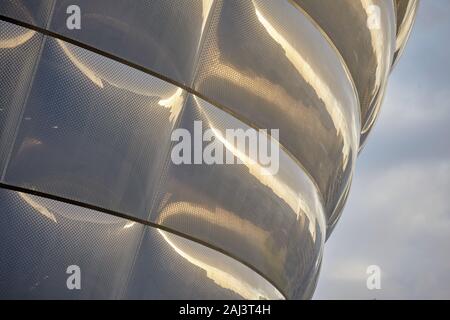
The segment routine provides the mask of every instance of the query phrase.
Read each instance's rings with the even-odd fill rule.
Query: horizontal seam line
[[[95,53],[145,73],[176,86],[195,96],[199,97],[217,108],[223,111],[252,128],[255,129],[261,129],[246,118],[238,114],[229,108],[220,103],[209,98],[189,87],[172,79],[158,73],[140,65],[119,57],[107,52],[59,34],[31,24],[12,18],[0,14],[0,20],[21,26],[38,32],[44,35],[70,43],[84,49]],[[325,197],[316,180],[300,161],[279,141],[277,141],[281,148],[300,168],[308,177],[314,185],[321,201],[323,211],[325,212],[326,206]],[[325,221],[328,215],[329,214],[325,213]],[[271,136],[268,130],[266,135]]]
[[[181,237],[199,244],[225,255],[226,256],[233,259],[247,267],[259,275],[282,294],[285,299],[287,299],[288,295],[263,273],[254,266],[253,265],[242,260],[233,254],[225,250],[215,246],[207,242],[184,233],[162,225],[155,224],[155,223],[112,210],[75,200],[43,192],[16,186],[0,182],[0,188],[2,189],[29,194],[68,204],[73,205],[100,212],[139,223],[143,225],[159,229]]]

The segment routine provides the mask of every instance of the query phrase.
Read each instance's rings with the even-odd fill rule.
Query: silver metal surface
[[[5,0],[0,2],[0,216],[2,228],[0,235],[0,298],[89,298],[256,299],[311,298],[318,279],[324,244],[342,213],[350,189],[355,160],[380,110],[389,72],[406,44],[417,9],[418,0],[334,0],[183,0],[179,1],[57,0],[53,1]],[[212,139],[241,162],[237,164],[174,164],[171,154],[176,143],[170,138],[176,129],[184,129],[194,137],[196,121],[202,121],[203,130],[210,129]],[[279,129],[279,136],[268,137],[268,145],[279,147],[279,170],[273,174],[244,147],[229,142],[223,133],[230,129]],[[84,291],[67,290],[65,268],[73,263],[82,267]],[[82,29],[67,29],[68,5],[80,6]],[[379,10],[379,29],[368,24],[375,5]]]
[[[194,121],[202,121],[202,125],[214,130],[214,141],[223,146],[224,154],[228,151],[244,163],[240,164],[208,165],[204,164],[185,164],[177,165],[170,162],[162,177],[157,199],[152,212],[151,221],[189,235],[229,252],[258,269],[281,288],[290,298],[300,298],[304,296],[302,283],[309,283],[314,275],[309,272],[317,266],[325,236],[324,214],[320,197],[314,184],[298,165],[281,150],[279,161],[279,172],[274,175],[266,175],[262,166],[252,161],[251,156],[245,149],[234,145],[224,136],[227,129],[250,129],[245,124],[197,97],[189,96],[179,127],[194,133]],[[270,144],[277,144],[273,139]]]
[[[17,128],[17,124],[22,114],[24,102],[29,93],[29,86],[32,80],[37,59],[43,39],[43,36],[31,30],[23,28],[1,21],[0,22],[0,123],[0,178],[3,173],[2,169],[8,160],[9,152]]]
[[[391,66],[395,47],[395,39],[396,25],[393,1],[379,0],[370,1],[362,0],[347,0],[339,1],[317,0],[294,0],[294,2],[310,16],[325,33],[341,55],[351,74],[358,92],[361,106],[362,128],[363,133],[369,128],[378,111],[379,101],[382,98]],[[370,14],[377,14],[373,8],[379,8],[379,26],[370,26]]]
[[[37,26],[45,28],[50,20],[52,14],[52,10],[56,0],[2,0],[0,3],[0,14]]]
[[[214,0],[135,0],[131,1],[115,0],[57,0],[51,22],[50,30],[115,55],[142,66],[146,67],[174,80],[187,85],[191,83],[201,41],[210,11]],[[82,8],[81,13],[82,29],[73,31],[66,28],[66,8],[70,5],[76,5]]]

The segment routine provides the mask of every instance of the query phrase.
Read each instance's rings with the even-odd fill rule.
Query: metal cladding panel
[[[187,85],[191,83],[196,61],[197,53],[213,0],[136,0],[132,1],[114,0],[57,0],[52,19],[50,30],[115,55],[131,62],[150,69],[174,80]],[[66,26],[67,15],[66,8],[70,5],[78,5],[81,9],[81,16],[82,26],[80,30],[69,30]]]
[[[194,242],[166,232],[128,220],[92,210],[20,192],[11,191],[0,188],[0,230],[0,260],[0,298],[41,299],[125,299],[129,298],[152,299],[239,299],[243,298],[284,299],[280,292],[255,272],[239,262],[216,251]],[[80,268],[80,280],[81,290],[68,290],[67,283],[70,274],[66,272],[68,267],[74,265]]]
[[[321,199],[314,184],[300,166],[281,149],[280,153],[279,174],[261,176],[262,167],[241,165],[197,165],[175,166],[168,157],[172,143],[169,137],[183,108],[187,108],[179,124],[191,131],[195,120],[201,120],[212,129],[224,131],[231,128],[248,130],[248,126],[227,113],[196,97],[187,94],[179,88],[97,54],[50,37],[45,37],[43,49],[35,58],[36,64],[33,78],[29,80],[29,92],[22,103],[23,114],[16,119],[17,133],[9,140],[12,147],[3,182],[12,185],[104,208],[146,220],[152,211],[151,221],[210,244],[252,266],[266,276],[291,297],[305,297],[304,283],[312,280],[318,271],[317,262],[320,258],[325,235],[325,223]],[[214,181],[220,181],[216,190],[210,188]],[[273,140],[268,147],[275,145],[279,148],[278,142]],[[236,151],[245,156],[245,150]]]
[[[359,95],[361,107],[362,131],[368,130],[377,114],[387,81],[390,70],[395,49],[396,29],[395,9],[393,1],[379,0],[346,0],[340,1],[318,0],[293,0],[296,4],[308,14],[327,35],[342,56],[352,76]],[[379,21],[371,20],[372,16]]]
[[[332,232],[347,198],[358,148],[363,145],[381,105],[389,68],[405,46],[419,1],[343,0],[339,2],[320,0],[184,0],[178,1],[60,0],[49,1],[7,0],[0,2],[1,19],[31,26],[32,30],[0,21],[0,220],[0,298],[95,298],[212,299],[240,298],[255,299],[310,298],[317,283],[325,238]],[[277,171],[271,172],[270,165],[246,147],[227,139],[227,129],[251,130],[260,128],[269,130],[266,148],[279,147]],[[189,148],[192,164],[176,164],[173,160],[175,129],[184,129],[193,144]],[[74,264],[83,268],[83,291],[67,290],[65,268]],[[213,145],[225,152],[214,160],[229,154],[240,164],[206,164],[203,152]],[[81,30],[69,30],[66,23],[70,4],[81,7]],[[381,11],[379,28],[368,27],[367,21],[375,4]],[[199,137],[201,146],[200,163],[196,159]],[[200,134],[196,133],[197,120],[202,120]],[[279,136],[269,131],[279,128]],[[7,191],[3,187],[26,192]]]
[[[221,154],[219,158],[225,163],[227,151],[236,158],[234,164],[208,164],[203,163],[181,164],[169,163],[164,173],[151,217],[152,222],[178,231],[215,246],[252,265],[285,292],[288,297],[294,298],[303,297],[304,283],[309,283],[315,274],[310,273],[320,257],[325,236],[324,215],[321,202],[315,186],[303,171],[290,157],[280,150],[279,173],[272,175],[265,174],[268,169],[260,164],[259,160],[252,157],[250,151],[225,135],[227,129],[241,129],[248,132],[249,127],[225,112],[196,97],[190,96],[185,106],[179,128],[187,131],[194,140],[199,129],[194,123],[200,120],[204,134],[210,129],[213,134],[209,142],[203,144],[203,153],[214,143]],[[272,144],[279,145],[275,140],[269,141],[267,149],[272,149]],[[189,151],[194,159],[194,144]],[[237,164],[238,159],[243,163]]]
[[[141,249],[136,259],[136,263],[128,287],[127,298],[138,299],[158,299],[162,298],[183,299],[246,299],[280,300],[285,298],[273,285],[253,270],[226,255],[190,240],[153,228],[147,228],[141,244]]]
[[[18,121],[21,116],[24,102],[29,92],[29,85],[32,80],[37,59],[43,39],[43,36],[33,31],[16,26],[6,22],[0,21],[0,126],[0,178],[2,174],[4,166],[8,159],[12,141],[14,137]]]
[[[0,188],[0,243],[0,298],[14,299],[53,298],[65,299],[78,298],[117,298],[122,296],[133,265],[133,258],[136,254],[143,231],[143,225],[134,225],[129,228],[131,222],[121,218],[51,200]],[[81,290],[68,290],[67,280],[70,275],[65,272],[70,265],[79,265],[81,273]]]
[[[49,22],[52,12],[53,7],[56,0],[2,0],[0,3],[0,14],[13,18],[26,23],[45,28]]]
[[[146,74],[91,52],[58,40],[47,38],[31,86],[4,179],[5,183],[56,195],[128,214],[141,219],[148,218],[155,188],[170,145],[170,134],[184,102],[184,90]],[[0,86],[9,86],[5,81]]]
[[[395,0],[397,8],[397,33],[396,48],[395,50],[393,66],[395,65],[402,53],[405,47],[413,26],[417,12],[419,4],[419,0]]]
[[[354,177],[351,177],[347,186],[344,192],[341,196],[335,209],[330,218],[327,222],[326,231],[326,240],[328,240],[341,216],[349,196],[352,183],[352,178]]]
[[[195,80],[195,90],[224,106],[239,117],[259,128],[280,128],[280,143],[299,160],[317,183],[325,199],[326,213],[332,211],[353,169],[353,163],[358,149],[360,124],[357,97],[348,74],[331,46],[315,26],[303,14],[287,1],[253,1],[222,1],[216,4],[215,10],[199,61],[199,70]]]

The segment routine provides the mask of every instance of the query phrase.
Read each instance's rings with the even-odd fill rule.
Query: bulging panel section
[[[151,70],[182,84],[187,85],[191,84],[204,32],[208,24],[208,19],[215,0],[135,0],[131,1],[111,0],[55,0],[47,1],[25,0],[5,0],[0,3],[0,14],[50,31],[103,51],[132,63]]]
[[[199,69],[195,79],[195,89],[215,103],[222,105],[238,117],[258,128],[279,129],[279,141],[306,169],[317,183],[325,199],[326,212],[331,212],[340,196],[352,171],[359,140],[360,122],[357,95],[349,75],[336,52],[316,26],[289,1],[232,1],[217,2],[199,61]]]
[[[209,14],[214,0],[136,0],[132,1],[110,0],[57,0],[51,23],[50,30],[57,33],[107,52],[141,66],[148,68],[174,80],[187,85],[191,83],[198,51]],[[79,6],[81,18],[80,29],[69,29],[66,24],[68,16],[65,10],[72,5]]]
[[[0,14],[29,24],[44,28],[47,26],[51,18],[52,10],[56,0],[2,0],[0,3]]]
[[[212,249],[175,235],[122,218],[72,205],[24,193],[0,189],[0,242],[0,297],[10,299],[210,299],[284,299],[281,293],[266,280],[243,264]]]
[[[31,195],[7,190],[0,188],[0,242],[0,298],[8,299],[113,299],[122,297],[133,266],[133,259],[139,248],[139,242],[144,231],[142,225],[133,225],[130,221],[102,213]]]
[[[251,128],[229,114],[194,96],[189,96],[178,128],[174,131],[172,153],[162,177],[151,218],[152,222],[173,229],[210,244],[253,266],[279,287],[290,298],[304,297],[303,291],[318,271],[311,272],[320,258],[325,235],[325,225],[323,207],[315,185],[299,165],[279,147],[278,142],[263,132]]]
[[[30,93],[26,98],[24,110],[4,179],[7,183],[79,201],[128,214],[141,219],[148,218],[156,183],[160,175],[170,143],[170,133],[184,104],[185,92],[181,89],[137,70],[57,39],[46,38],[46,43],[30,86]],[[9,90],[8,94],[15,94],[15,90]],[[9,86],[5,81],[0,86]]]
[[[397,9],[397,35],[393,66],[393,68],[401,55],[405,47],[413,26],[417,12],[419,4],[419,0],[395,0]]]
[[[126,298],[137,299],[159,299],[163,298],[178,299],[240,299],[263,300],[278,300],[286,298],[272,284],[253,270],[232,258],[208,247],[164,231],[148,227],[142,240],[140,249],[127,290]]]
[[[362,127],[363,132],[371,125],[378,112],[379,106],[387,84],[387,80],[391,67],[395,46],[396,24],[394,2],[382,0],[348,0],[338,1],[316,0],[292,0],[297,4],[299,9],[305,11],[327,35],[343,58],[352,76],[359,95],[361,111]]]

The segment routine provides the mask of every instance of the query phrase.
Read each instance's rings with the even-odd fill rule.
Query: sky
[[[314,299],[450,299],[450,0],[422,0],[413,31],[402,57],[391,74],[386,95],[380,116],[358,160],[349,199],[339,222],[325,246],[322,268]],[[381,272],[381,289],[369,290],[366,285],[367,276],[366,271],[369,265],[378,265]]]

